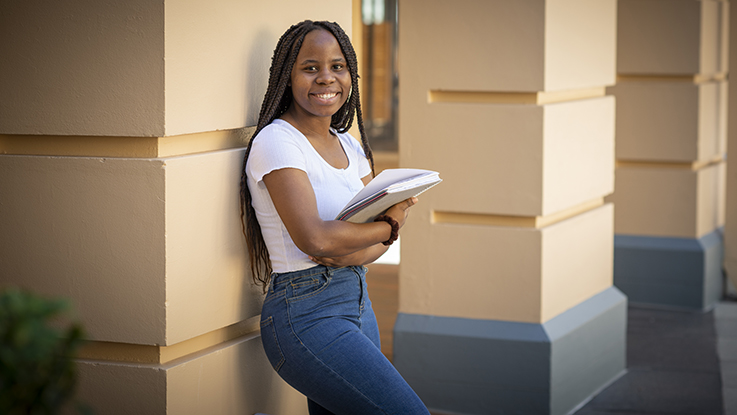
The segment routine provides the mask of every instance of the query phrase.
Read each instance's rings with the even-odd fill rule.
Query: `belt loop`
[[[270,276],[269,280],[268,289],[269,292],[272,293],[274,292],[274,285],[277,273],[272,273]]]
[[[325,266],[326,271],[325,272],[328,278],[332,278],[333,273],[333,269],[331,267]]]

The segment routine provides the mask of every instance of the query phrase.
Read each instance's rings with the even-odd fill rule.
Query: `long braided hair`
[[[289,84],[292,70],[306,34],[314,30],[323,29],[329,31],[337,40],[346,59],[351,78],[351,90],[350,95],[338,111],[332,117],[330,126],[341,134],[348,131],[352,125],[355,114],[357,117],[363,150],[374,172],[373,154],[369,145],[364,129],[358,84],[358,70],[356,53],[348,37],[340,26],[334,22],[306,20],[290,27],[279,39],[273,54],[267,90],[262,104],[256,129],[248,145],[245,153],[240,188],[241,219],[243,232],[246,239],[252,275],[254,283],[262,285],[265,290],[272,272],[271,260],[252,204],[252,198],[247,184],[246,165],[251,151],[253,140],[260,131],[285,112],[291,105],[293,97]]]

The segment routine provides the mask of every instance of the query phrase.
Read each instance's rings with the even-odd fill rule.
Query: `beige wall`
[[[699,238],[724,225],[725,203],[725,167],[723,162],[709,164],[705,167],[677,166],[669,165],[661,166],[644,163],[620,163],[617,169],[617,192],[610,199],[616,203],[615,228],[617,233],[630,235],[693,238]]]
[[[617,156],[619,160],[640,161],[656,161],[661,160],[690,163],[694,161],[705,162],[723,156],[726,151],[726,130],[723,125],[726,120],[724,101],[726,97],[727,82],[714,80],[703,82],[675,81],[667,79],[659,80],[625,80],[609,90],[616,95],[618,104],[617,123]]]
[[[536,323],[544,322],[612,285],[613,222],[613,209],[611,203],[594,208],[546,226],[480,225],[477,221],[468,223],[448,221],[431,220],[424,209],[419,215],[413,210],[412,219],[402,237],[402,256],[400,288],[400,311],[406,313]]]
[[[401,16],[403,26],[413,26],[413,30],[400,29],[404,37],[400,42],[414,46],[408,50],[401,50],[401,71],[406,71],[413,61],[421,61],[429,56],[435,57],[437,64],[431,66],[432,70],[414,71],[412,77],[404,76],[402,82],[412,81],[422,85],[428,90],[533,92],[574,89],[612,84],[614,80],[616,24],[616,3],[611,1],[597,2],[583,2],[578,0],[528,1],[509,2],[501,1],[465,0],[450,2],[431,0],[426,2],[426,7],[417,7]],[[583,32],[588,34],[584,39],[577,35]],[[464,39],[460,43],[453,39]]]
[[[725,164],[727,133],[727,42],[729,3],[724,1],[702,0],[620,0],[618,4],[618,84],[608,90],[617,98],[616,192],[608,199],[616,204],[615,233],[663,237],[700,238],[725,224]]]
[[[616,1],[463,1],[453,2],[437,1],[400,1],[400,147],[400,166],[438,170],[444,182],[421,197],[403,234],[400,276],[400,313],[542,323],[612,285],[613,208],[602,199],[614,190],[614,98],[605,94],[605,87],[615,82]]]
[[[238,193],[244,146],[253,129],[266,85],[271,55],[279,36],[292,24],[307,18],[337,21],[351,34],[352,3],[336,0],[307,5],[299,1],[187,1],[137,0],[118,4],[75,1],[42,5],[27,1],[3,6],[0,23],[7,35],[0,39],[0,174],[0,235],[0,284],[16,284],[44,294],[71,298],[90,341],[80,353],[81,395],[100,413],[305,413],[306,401],[277,377],[264,358],[257,331],[262,295],[250,280],[240,222]]]
[[[298,0],[264,1],[220,0],[215,3],[198,0],[165,1],[165,46],[166,112],[165,116],[166,136],[255,125],[266,87],[271,56],[278,39],[289,26],[305,19],[337,21],[351,36],[352,16],[352,5],[350,1],[338,0],[322,1],[314,7],[308,7]]]
[[[407,128],[409,134],[426,139],[403,141],[401,148],[403,165],[437,170],[447,183],[423,196],[423,201],[431,201],[437,210],[470,213],[489,213],[520,216],[544,216],[613,192],[614,182],[614,101],[611,97],[595,96],[590,98],[546,105],[533,105],[458,103],[428,103],[419,96],[403,98],[412,103],[402,107],[405,119],[424,120]],[[494,194],[474,187],[480,177]],[[459,165],[473,165],[473,171],[458,169]]]
[[[258,335],[249,335],[185,357],[168,364],[158,365],[127,362],[106,363],[92,360],[82,360],[79,364],[79,399],[97,409],[97,413],[109,415],[154,414],[198,415],[207,413],[218,414],[252,414],[257,411],[272,414],[306,414],[305,397],[285,385],[269,365],[264,355]]]
[[[709,74],[727,72],[727,62],[725,58],[729,2],[710,0],[620,0],[618,4],[619,21],[618,30],[617,67],[620,74],[651,74],[674,75]]]
[[[132,0],[123,2],[97,2],[73,1],[40,3],[31,1],[5,3],[0,18],[0,25],[4,28],[0,51],[3,60],[0,87],[0,134],[64,135],[156,136],[165,134],[165,76],[164,0]]]
[[[728,161],[727,171],[726,212],[725,241],[725,268],[728,276],[734,287],[737,286],[737,157],[730,157]],[[729,91],[729,118],[730,122],[728,130],[729,136],[729,148],[733,149],[737,149],[737,126],[734,121],[737,120],[737,91],[736,87],[737,83],[731,81]],[[732,67],[737,67],[737,30],[730,31],[729,48],[729,62]],[[731,21],[737,21],[737,7],[732,7],[729,13]]]

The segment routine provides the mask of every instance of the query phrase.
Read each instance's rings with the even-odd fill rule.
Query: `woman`
[[[381,352],[377,322],[366,290],[364,265],[375,261],[396,238],[416,197],[393,206],[373,223],[359,224],[332,220],[340,210],[373,176],[373,157],[364,132],[359,98],[356,55],[347,36],[336,23],[305,21],[291,27],[279,40],[272,59],[268,89],[262,106],[256,131],[246,151],[244,174],[241,183],[241,207],[254,280],[264,285],[266,294],[261,317],[261,337],[268,360],[283,379],[307,396],[310,414],[429,414],[421,401]],[[347,133],[355,114],[358,118],[362,146]]]

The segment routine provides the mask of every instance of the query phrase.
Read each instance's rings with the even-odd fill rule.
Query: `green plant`
[[[74,394],[76,379],[75,365],[72,359],[82,340],[83,333],[80,324],[62,321],[70,309],[68,301],[57,299],[47,299],[12,287],[0,292],[0,414],[58,414],[64,405],[70,402]]]

